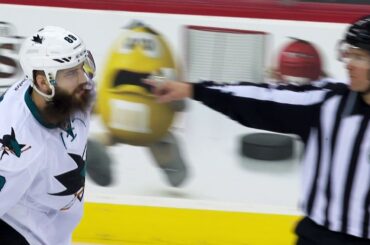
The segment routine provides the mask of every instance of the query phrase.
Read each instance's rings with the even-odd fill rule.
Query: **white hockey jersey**
[[[0,218],[10,225],[17,231],[32,245],[46,244],[51,245],[63,245],[70,244],[72,232],[81,219],[83,208],[83,201],[85,178],[85,164],[86,146],[90,113],[81,112],[71,117],[69,125],[64,130],[44,122],[31,98],[30,80],[23,80],[11,86],[8,90],[0,99]]]

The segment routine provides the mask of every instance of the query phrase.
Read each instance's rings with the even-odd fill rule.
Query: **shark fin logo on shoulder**
[[[5,155],[9,155],[11,154],[16,156],[19,158],[23,152],[28,150],[32,147],[24,144],[19,143],[16,138],[15,132],[12,126],[11,130],[11,132],[12,133],[3,135],[0,139],[0,143],[2,144],[0,148],[1,154],[0,159],[1,161],[4,156]]]

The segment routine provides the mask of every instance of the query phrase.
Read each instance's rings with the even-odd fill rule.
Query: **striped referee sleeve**
[[[268,84],[264,84],[244,83],[228,85],[218,85],[212,82],[206,82],[198,84],[194,84],[193,98],[200,101],[211,108],[224,114],[234,120],[248,127],[267,130],[282,133],[298,134],[306,142],[311,125],[315,123],[318,119],[317,117],[321,102],[324,100],[327,91],[315,86],[281,86],[275,87]]]

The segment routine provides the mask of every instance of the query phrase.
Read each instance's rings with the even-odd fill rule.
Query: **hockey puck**
[[[260,160],[266,160],[270,161],[281,160],[286,159],[292,157],[293,151],[293,138],[289,136],[271,133],[253,133],[241,137],[241,154],[244,156]]]

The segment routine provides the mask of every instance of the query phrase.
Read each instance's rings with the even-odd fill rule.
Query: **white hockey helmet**
[[[84,63],[83,67],[88,81],[91,81],[95,74],[95,66],[93,58],[90,52],[86,48],[84,42],[76,35],[60,27],[52,26],[48,26],[41,29],[31,36],[25,39],[20,50],[19,57],[21,66],[27,78],[33,80],[33,71],[37,70],[44,71],[51,90],[51,94],[46,94],[42,92],[35,86],[34,81],[32,83],[35,90],[46,99],[49,100],[54,96],[55,92],[56,77],[58,70],[68,69]]]

